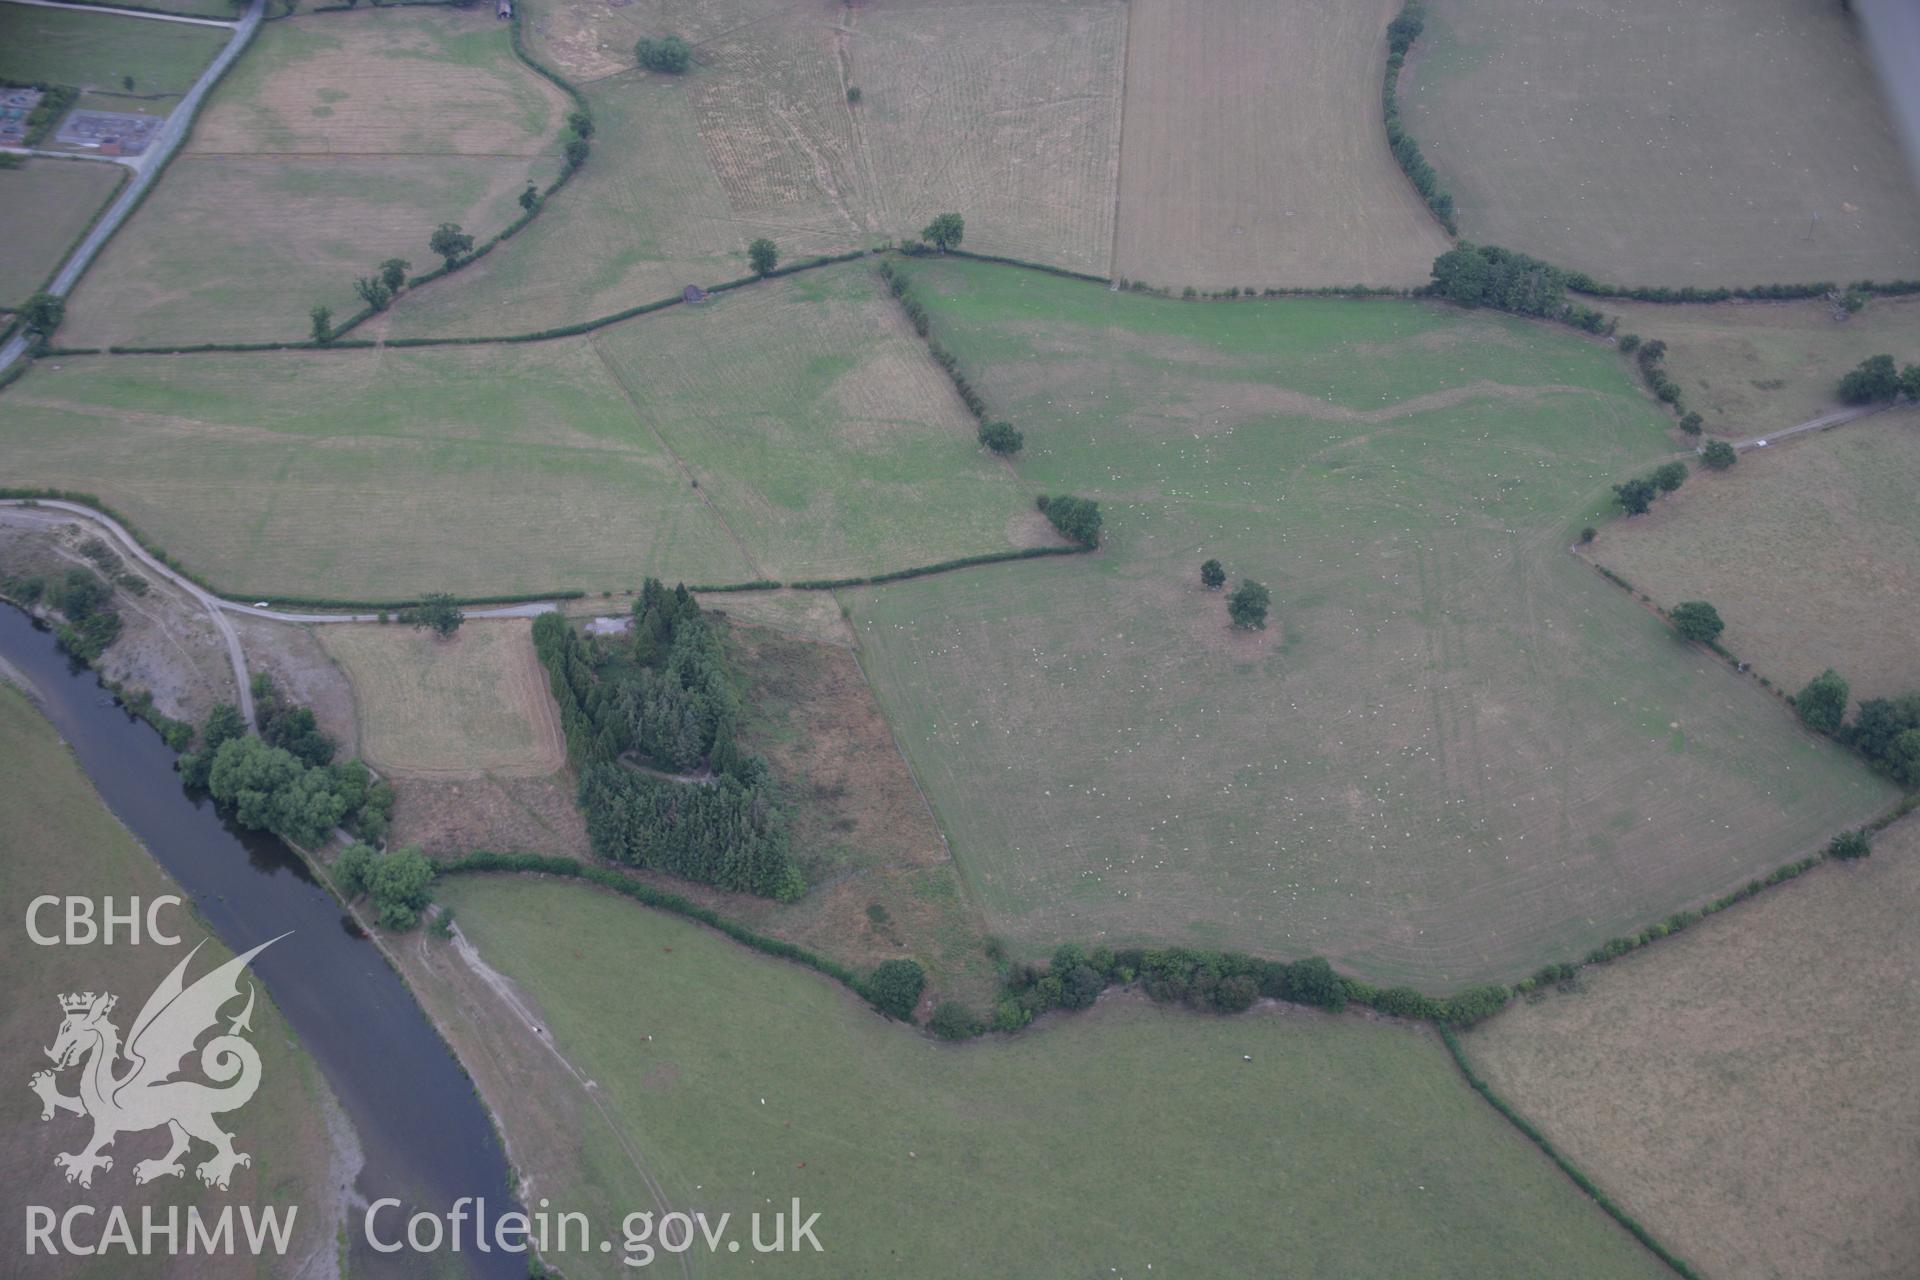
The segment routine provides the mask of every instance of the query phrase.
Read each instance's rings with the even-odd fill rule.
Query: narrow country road
[[[1916,402],[1901,403],[1896,401],[1855,407],[1836,411],[1770,435],[1734,442],[1735,451],[1744,451],[1765,446],[1802,433],[1816,431],[1854,421],[1895,408],[1912,410]]]
[[[91,13],[97,13],[208,26],[231,28],[237,24],[238,19],[216,19],[133,9],[119,8],[88,4],[65,3],[60,0],[5,0],[10,3]]]
[[[377,622],[379,613],[308,613],[259,608],[223,599],[178,572],[150,553],[125,527],[111,517],[85,505],[58,499],[0,499],[0,507],[26,513],[53,511],[63,513],[58,519],[78,518],[97,526],[131,559],[187,594],[206,610],[226,644],[236,680],[240,710],[250,725],[257,725],[248,667],[243,647],[228,617],[228,612],[289,623]],[[552,601],[533,602],[462,610],[463,619],[534,617],[558,609]],[[57,518],[43,517],[42,523],[55,523]]]
[[[239,708],[248,725],[257,729],[256,713],[245,654],[237,633],[220,607],[219,599],[154,556],[126,529],[112,518],[83,505],[59,500],[0,499],[0,507],[56,510],[89,521],[103,530],[125,555],[181,590],[204,607],[225,643],[236,681]]]
[[[207,92],[251,41],[262,20],[266,0],[252,0],[245,14],[234,24],[190,19],[232,29],[233,35],[160,126],[144,154],[127,161],[134,172],[124,188],[75,249],[46,288],[49,293],[61,297],[69,295],[87,267],[140,202],[185,137],[194,114]],[[0,346],[0,373],[10,367],[27,349],[27,338],[22,332]],[[77,6],[49,6],[69,9]]]

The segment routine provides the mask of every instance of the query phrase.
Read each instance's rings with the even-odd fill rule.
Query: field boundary
[[[60,273],[65,263],[96,226],[116,200],[120,198],[133,173],[124,166],[116,164],[112,166],[118,177],[115,185],[88,220],[62,249],[53,266],[41,281],[37,291],[46,292]],[[97,164],[98,160],[77,156],[70,158],[37,153],[32,159]],[[8,331],[0,336],[0,343],[12,334],[10,326]]]
[[[1631,1215],[1615,1203],[1575,1164],[1558,1150],[1547,1138],[1483,1080],[1474,1069],[1452,1029],[1441,1027],[1440,1035],[1461,1075],[1473,1090],[1542,1152],[1585,1194],[1650,1252],[1685,1280],[1703,1280],[1700,1273],[1671,1251]]]

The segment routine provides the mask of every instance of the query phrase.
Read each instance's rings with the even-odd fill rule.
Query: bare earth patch
[[[1553,994],[1507,1012],[1468,1037],[1469,1053],[1489,1082],[1632,1214],[1707,1276],[1860,1280],[1907,1275],[1920,1251],[1920,1184],[1913,1178],[1920,1100],[1910,1085],[1920,1070],[1920,935],[1912,926],[1911,904],[1920,893],[1920,825],[1910,819],[1882,835],[1866,863],[1830,864],[1633,956],[1584,972],[1576,994]]]

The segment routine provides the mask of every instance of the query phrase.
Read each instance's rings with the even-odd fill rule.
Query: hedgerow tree
[[[927,1025],[939,1038],[947,1040],[962,1040],[981,1034],[983,1029],[979,1020],[967,1006],[957,1001],[948,1000],[941,1003],[934,1010]]]
[[[1841,728],[1850,699],[1849,683],[1832,668],[1828,668],[1805,685],[1794,698],[1794,706],[1805,724],[1823,734],[1833,735]]]
[[[670,35],[660,39],[643,38],[638,41],[636,47],[636,57],[640,66],[651,71],[673,74],[683,73],[689,65],[691,48],[687,41],[677,35]]]
[[[1085,547],[1097,546],[1101,536],[1102,519],[1096,500],[1084,499],[1069,495],[1041,495],[1036,501],[1037,507],[1063,536]]]
[[[310,331],[312,340],[317,343],[325,344],[331,341],[333,334],[331,322],[331,309],[323,305],[316,305],[310,311]]]
[[[1687,477],[1688,469],[1684,462],[1676,460],[1662,465],[1650,474],[1650,479],[1661,492],[1671,493],[1681,487]]]
[[[592,119],[586,112],[577,110],[569,113],[567,123],[570,130],[577,136],[581,138],[590,138],[594,132],[594,127]]]
[[[1521,314],[1548,315],[1565,311],[1565,275],[1557,268],[1524,254],[1494,246],[1464,243],[1435,259],[1431,270],[1436,294],[1467,307],[1488,306]]]
[[[864,985],[864,993],[874,1007],[889,1017],[911,1022],[925,984],[925,972],[917,962],[907,959],[891,959],[879,964]]]
[[[1901,391],[1901,377],[1896,371],[1893,358],[1885,353],[1868,357],[1841,379],[1838,389],[1839,397],[1844,403],[1858,405],[1894,399]]]
[[[1315,955],[1287,966],[1282,991],[1283,998],[1291,1002],[1313,1005],[1338,1012],[1347,1005],[1347,993],[1344,984],[1325,959]]]
[[[574,137],[567,142],[563,150],[564,158],[569,171],[577,170],[585,163],[589,156],[591,148],[590,143],[583,137]]]
[[[1201,566],[1200,575],[1203,586],[1210,590],[1217,590],[1224,586],[1226,575],[1220,561],[1216,559],[1207,559]]]
[[[401,620],[416,628],[431,629],[439,639],[449,638],[458,630],[463,620],[463,614],[451,595],[446,593],[432,593],[423,597],[419,605],[401,613]]]
[[[446,222],[439,225],[430,236],[429,245],[430,251],[443,259],[447,268],[452,269],[460,259],[472,251],[474,244],[473,236],[463,232],[458,223]]]
[[[1702,601],[1687,601],[1676,605],[1670,616],[1673,627],[1683,639],[1693,642],[1712,643],[1724,629],[1724,624],[1717,611],[1710,603]]]
[[[1729,442],[1722,440],[1714,440],[1705,445],[1702,454],[1703,464],[1712,469],[1723,470],[1733,466],[1737,460],[1736,451]]]
[[[1682,416],[1679,422],[1680,429],[1688,435],[1696,436],[1702,433],[1704,422],[1703,416],[1696,411],[1689,411]]]
[[[1023,434],[1006,421],[995,421],[981,425],[978,434],[979,442],[997,454],[1010,455],[1020,451],[1024,442]]]
[[[1623,511],[1630,516],[1642,514],[1648,510],[1657,494],[1657,487],[1649,477],[1636,477],[1630,480],[1613,486],[1617,501]]]
[[[518,198],[519,206],[526,212],[532,212],[538,205],[540,201],[539,191],[535,183],[529,180]]]
[[[1270,601],[1270,592],[1266,587],[1249,579],[1243,581],[1228,598],[1228,614],[1234,626],[1246,629],[1261,629],[1265,627]]]
[[[749,265],[757,276],[765,277],[775,270],[778,264],[779,256],[776,244],[770,239],[762,237],[752,241],[748,248]]]
[[[393,290],[378,276],[372,277],[361,277],[356,280],[354,288],[359,297],[374,311],[382,311],[392,302]]]
[[[379,268],[381,282],[387,287],[391,294],[397,294],[405,284],[410,266],[409,261],[395,257],[384,261]]]
[[[943,252],[958,246],[962,241],[964,234],[964,219],[959,213],[945,212],[935,217],[922,231],[922,238]]]
[[[64,319],[64,299],[42,290],[30,296],[20,309],[19,318],[23,326],[28,330],[43,337],[50,336]]]

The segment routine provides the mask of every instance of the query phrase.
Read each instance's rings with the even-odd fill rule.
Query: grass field
[[[1098,497],[1108,517],[1108,547],[1089,559],[1016,565],[847,593],[865,663],[993,928],[1033,951],[1065,939],[1181,941],[1292,956],[1319,951],[1360,976],[1439,989],[1521,975],[1795,857],[1888,802],[1890,790],[1712,657],[1689,649],[1565,551],[1575,530],[1603,507],[1609,483],[1668,451],[1663,423],[1607,348],[1544,326],[1402,302],[1176,303],[972,263],[911,266],[934,321],[993,407],[1027,432],[1021,477],[1045,490]],[[1273,587],[1276,611],[1266,632],[1234,633],[1196,572],[1207,556]]]
[[[1920,469],[1920,414],[1897,411],[1746,453],[1727,474],[1703,475],[1644,517],[1607,524],[1589,554],[1667,607],[1691,598],[1712,601],[1728,625],[1721,642],[1790,694],[1830,665],[1849,678],[1855,699],[1901,694],[1920,687],[1920,505],[1913,500]]]
[[[1876,298],[1846,322],[1835,322],[1831,305],[1823,300],[1760,304],[1678,305],[1606,302],[1605,311],[1619,317],[1619,330],[1667,342],[1666,369],[1683,390],[1687,406],[1703,414],[1706,432],[1741,439],[1765,436],[1842,408],[1835,391],[1841,375],[1872,354],[1892,354],[1900,365],[1920,360],[1920,298]]]
[[[433,589],[474,594],[633,586],[650,571],[696,580],[745,580],[752,571],[719,522],[635,415],[591,348],[574,343],[524,347],[313,354],[141,357],[43,362],[8,392],[9,411],[1,428],[11,477],[96,492],[182,561],[224,588],[246,593],[387,599]]]
[[[786,580],[870,573],[1008,548],[1059,543],[1009,468],[977,444],[974,422],[868,265],[855,263],[738,291],[594,335],[592,342],[634,402],[635,410],[690,472],[754,564],[756,577]]]
[[[35,159],[16,169],[0,169],[0,303],[17,306],[45,283],[94,216],[118,188],[125,172],[115,165]]]
[[[1679,8],[1652,0],[1610,0],[1571,8],[1541,0],[1436,0],[1401,99],[1409,124],[1456,201],[1463,236],[1526,251],[1611,282],[1647,285],[1744,285],[1767,282],[1905,278],[1920,272],[1920,198],[1853,20],[1842,7],[1803,0],[1708,0]]]
[[[1920,890],[1920,828],[1911,819],[1883,833],[1866,863],[1829,865],[1656,946],[1583,975],[1578,993],[1551,995],[1508,1012],[1467,1037],[1468,1052],[1487,1080],[1628,1210],[1708,1276],[1858,1280],[1905,1275],[1920,1252],[1920,1191],[1911,1175],[1920,1101],[1907,1085],[1920,1070],[1920,941],[1912,927],[1911,904]]]
[[[649,573],[692,583],[863,574],[1054,540],[1013,471],[976,445],[971,420],[863,262],[749,288],[572,340],[500,347],[73,359],[41,364],[11,389],[0,435],[10,480],[97,492],[193,569],[234,592],[387,599],[438,589],[463,594],[632,589]]]
[[[263,1060],[260,1091],[244,1111],[230,1117],[253,1164],[235,1172],[229,1193],[207,1194],[192,1173],[136,1187],[131,1172],[134,1161],[165,1152],[164,1133],[127,1134],[114,1146],[115,1168],[98,1176],[91,1191],[68,1184],[54,1162],[55,1153],[78,1150],[89,1130],[85,1121],[65,1114],[43,1123],[40,1100],[24,1086],[34,1064],[47,1065],[36,1047],[51,1044],[62,1014],[54,997],[72,991],[112,991],[121,998],[115,1020],[124,1033],[146,996],[207,932],[184,910],[162,916],[183,946],[50,947],[33,945],[19,919],[13,920],[0,947],[11,991],[23,994],[0,1009],[0,1028],[17,1051],[18,1076],[0,1104],[9,1210],[0,1221],[0,1249],[16,1261],[24,1256],[23,1205],[42,1204],[61,1212],[73,1204],[122,1204],[137,1227],[142,1204],[164,1211],[206,1201],[300,1207],[284,1265],[321,1271],[334,1253],[337,1191],[325,1115],[333,1106],[324,1081],[270,1000],[255,1009],[251,1040]],[[180,890],[110,813],[52,727],[15,687],[0,680],[0,769],[32,785],[9,787],[0,798],[0,895],[13,905],[43,894],[150,899]],[[112,1275],[249,1277],[257,1274],[255,1258],[184,1256],[113,1262]],[[56,1276],[103,1275],[100,1264],[39,1257],[22,1274]],[[215,939],[194,963],[192,977],[233,954]],[[74,1075],[61,1078],[63,1092],[74,1089]]]
[[[564,765],[565,745],[544,673],[532,648],[529,619],[471,620],[445,641],[428,630],[392,625],[336,625],[316,629],[327,652],[340,664],[352,686],[361,738],[359,754],[383,774],[399,777],[472,777],[484,774],[547,776]]]
[[[1114,274],[1173,288],[1423,284],[1434,257],[1448,249],[1447,238],[1398,168],[1386,145],[1381,104],[1386,25],[1400,5],[1394,0],[1335,5],[1275,4],[1268,0],[1133,0]]]
[[[77,288],[63,339],[80,345],[306,338],[309,307],[325,303],[339,321],[361,308],[352,283],[391,256],[409,259],[417,273],[439,264],[426,245],[435,225],[451,220],[483,239],[521,214],[516,200],[527,180],[549,181],[558,168],[558,133],[567,108],[563,94],[514,59],[506,33],[491,13],[472,8],[328,14],[268,24],[215,93],[179,157]]]
[[[42,81],[88,89],[124,92],[123,76],[134,77],[133,94],[176,96],[185,92],[230,36],[219,28],[57,8],[0,3],[0,78],[22,81]]]
[[[629,1209],[733,1212],[736,1221],[797,1196],[818,1221],[823,1253],[778,1258],[783,1272],[840,1276],[910,1272],[949,1275],[1271,1275],[1278,1257],[1320,1276],[1536,1274],[1655,1277],[1659,1267],[1466,1087],[1428,1032],[1359,1020],[1274,1011],[1217,1021],[1124,1000],[1014,1039],[946,1047],[883,1022],[823,978],[752,955],[700,928],[582,887],[529,881],[456,880],[440,888],[483,960],[520,985],[557,1051],[596,1083],[587,1095],[442,943],[407,948],[406,964],[469,1063],[541,1194],[603,1220]],[[575,1274],[617,1274],[618,1261],[578,1254],[549,1260]],[[698,1272],[751,1269],[751,1255],[701,1252]]]

